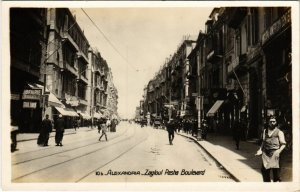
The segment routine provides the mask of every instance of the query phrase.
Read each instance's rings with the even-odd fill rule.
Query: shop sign
[[[24,90],[22,97],[23,100],[39,100],[41,99],[41,95],[42,91],[41,89],[36,89],[32,90],[30,89],[26,89],[28,90]]]
[[[23,102],[23,108],[31,108],[35,109],[37,107],[37,103],[35,102]]]
[[[288,11],[279,19],[270,26],[270,28],[265,31],[262,36],[262,42],[263,44],[271,37],[278,32],[284,27],[291,22],[291,10]]]
[[[67,94],[65,95],[66,99],[66,103],[72,106],[73,107],[75,107],[79,105],[79,99],[78,101],[77,97],[68,95]]]
[[[13,94],[12,92],[11,96],[11,100],[20,100],[20,95],[18,94]]]

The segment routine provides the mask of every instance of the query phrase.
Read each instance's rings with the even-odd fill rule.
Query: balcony
[[[234,7],[230,8],[227,8],[228,20],[228,26],[235,29],[240,25],[244,18],[247,14],[247,8],[245,7]]]
[[[78,51],[79,49],[78,45],[76,43],[73,39],[68,32],[64,32],[63,35],[63,40],[69,43],[74,49]]]
[[[73,74],[77,76],[78,75],[77,70],[74,66],[71,66],[68,62],[64,61],[65,65],[67,70],[71,72]]]
[[[232,72],[235,71],[239,73],[240,72],[246,71],[247,69],[246,63],[247,59],[247,55],[246,54],[242,54],[229,64],[227,68],[228,74],[234,73]]]
[[[78,51],[77,53],[77,57],[78,59],[82,59],[85,63],[88,63],[89,61],[87,57],[82,51]]]
[[[80,75],[79,78],[81,80],[87,84],[88,84],[88,80],[87,77],[86,77],[82,75]]]

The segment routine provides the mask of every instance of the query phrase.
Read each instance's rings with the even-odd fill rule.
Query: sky
[[[86,36],[91,46],[97,49],[108,64],[112,71],[113,77],[113,81],[118,91],[118,113],[123,118],[131,118],[135,115],[135,110],[142,98],[144,88],[155,75],[168,57],[176,52],[177,48],[182,42],[185,35],[197,36],[200,30],[205,31],[205,23],[208,19],[213,7],[208,8],[200,7],[195,8],[177,7],[148,7],[137,8],[123,7],[119,8],[116,7],[112,8],[84,8],[84,10],[98,27],[99,31],[84,13],[81,9],[70,8],[72,13],[76,15],[76,20]]]

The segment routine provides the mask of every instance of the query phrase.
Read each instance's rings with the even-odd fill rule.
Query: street
[[[167,132],[162,129],[153,129],[153,127],[141,127],[136,124],[130,124],[127,122],[121,122],[117,128],[117,132],[108,132],[108,142],[103,138],[98,142],[99,135],[97,129],[90,129],[86,128],[74,134],[66,135],[63,140],[63,147],[55,146],[54,137],[49,138],[49,147],[38,147],[35,140],[27,141],[18,143],[18,151],[12,154],[12,182],[94,182],[157,181],[190,181],[207,182],[211,181],[228,182],[234,181],[227,172],[198,145],[192,140],[175,134],[173,145],[169,145]]]

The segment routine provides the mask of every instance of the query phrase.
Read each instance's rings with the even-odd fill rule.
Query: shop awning
[[[51,106],[55,107],[59,107],[64,108],[65,107],[56,97],[53,93],[50,93],[49,96],[48,104]]]
[[[57,98],[54,94],[50,92],[48,100],[48,105],[55,107],[65,108],[65,107]],[[36,87],[40,89],[44,90],[44,86],[36,84],[35,85]],[[32,84],[28,84],[32,89],[33,85]],[[49,92],[47,88],[46,90],[48,92]]]
[[[95,112],[93,116],[95,118],[99,119],[104,117],[103,114]]]
[[[79,116],[74,110],[69,108],[65,108],[55,107],[58,111],[58,112],[64,116],[78,117]]]
[[[84,119],[91,119],[91,115],[90,117],[88,114],[80,112],[78,112],[82,117]]]
[[[217,100],[208,112],[207,115],[208,116],[214,116],[214,115],[218,110],[224,101],[225,100]]]

